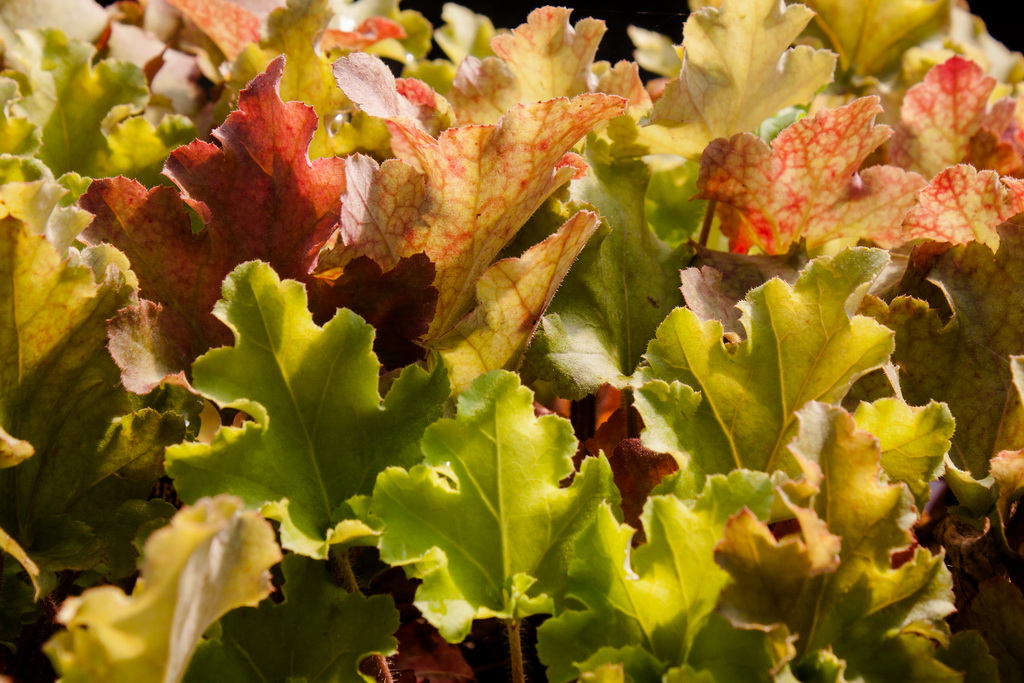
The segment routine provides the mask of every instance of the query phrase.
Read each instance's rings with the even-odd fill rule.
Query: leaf
[[[48,168],[36,160],[7,158],[8,163],[0,167],[0,217],[10,216],[24,222],[33,233],[45,236],[60,255],[67,255],[69,249],[82,230],[89,224],[91,218],[88,213],[75,207],[65,205],[70,198],[68,190],[59,182],[55,180]]]
[[[168,526],[153,533],[146,541],[140,579],[130,597],[115,585],[89,589],[79,597],[66,598],[57,619],[68,628],[50,639],[45,648],[58,672],[70,680],[140,681],[159,680],[174,683],[181,680],[202,633],[230,609],[255,605],[272,591],[269,568],[282,559],[270,524],[254,513],[241,510],[242,501],[228,496],[202,500],[178,512]]]
[[[979,630],[986,641],[989,650],[997,661],[1000,681],[1014,680],[1024,674],[1024,660],[1021,655],[1024,638],[1019,627],[1020,621],[1024,613],[1024,599],[1019,588],[1005,577],[993,577],[980,585],[977,596],[972,602],[968,612],[965,616],[965,627]]]
[[[474,619],[493,617],[516,620],[531,614],[550,614],[562,597],[574,540],[592,518],[603,500],[616,498],[610,469],[605,459],[587,459],[567,489],[558,483],[573,472],[571,457],[577,448],[569,422],[557,416],[534,417],[532,392],[520,386],[517,375],[497,370],[481,377],[459,397],[457,418],[440,420],[425,431],[422,443],[424,463],[407,471],[392,467],[378,476],[371,509],[385,524],[379,540],[381,559],[389,564],[406,566],[407,573],[422,580],[414,604],[450,643],[464,640]]]
[[[754,245],[767,254],[783,253],[796,241],[806,239],[808,249],[839,237],[865,237],[884,247],[897,246],[904,241],[899,225],[926,181],[918,175],[890,166],[874,166],[858,172],[865,159],[891,135],[889,127],[874,124],[875,116],[882,111],[877,97],[864,97],[835,110],[822,110],[812,118],[801,119],[784,130],[770,145],[748,132],[709,144],[701,159],[701,172],[698,180],[699,198],[717,200],[731,209],[722,215],[722,231],[729,236],[731,250],[745,252]]]
[[[496,369],[516,370],[540,320],[573,262],[598,227],[599,219],[596,213],[581,211],[573,215],[557,232],[528,250],[519,258],[502,259],[486,270],[476,285],[478,306],[443,336],[431,343],[431,347],[438,350],[448,367],[454,392],[461,392],[468,388],[476,377]]]
[[[551,681],[568,681],[579,677],[580,665],[605,648],[637,647],[652,657],[660,669],[658,676],[670,667],[691,664],[695,670],[703,669],[714,647],[745,651],[739,661],[717,663],[707,668],[715,680],[737,680],[745,668],[758,679],[773,665],[766,646],[767,636],[732,629],[713,611],[729,576],[714,563],[714,549],[730,516],[753,507],[761,517],[767,517],[775,497],[767,475],[739,471],[709,478],[700,497],[687,502],[665,494],[649,498],[641,518],[648,541],[630,553],[631,528],[616,521],[609,506],[603,505],[594,523],[579,538],[570,571],[567,594],[584,605],[584,611],[564,611],[538,628],[538,653]]]
[[[665,35],[636,26],[627,26],[627,33],[636,48],[633,53],[637,63],[644,69],[660,76],[671,78],[675,77],[680,73],[682,66],[682,48],[674,45],[672,39]]]
[[[240,496],[249,507],[263,506],[264,515],[281,522],[281,544],[286,549],[312,557],[325,559],[331,544],[351,540],[344,503],[355,494],[370,494],[377,473],[392,464],[408,466],[418,461],[417,444],[425,428],[439,416],[449,388],[442,369],[430,375],[414,365],[405,370],[382,402],[378,390],[378,362],[371,349],[374,329],[345,308],[321,329],[312,322],[301,283],[280,279],[267,264],[252,261],[237,268],[225,281],[224,300],[218,303],[214,314],[232,329],[236,346],[211,350],[192,366],[196,390],[219,405],[244,411],[254,418],[238,427],[221,427],[210,443],[185,443],[167,450],[167,471],[186,502],[221,492]]]
[[[914,496],[917,509],[922,512],[931,495],[928,484],[943,473],[944,458],[950,447],[950,439],[954,432],[954,422],[947,406],[933,402],[921,407],[913,407],[896,398],[884,398],[871,403],[861,403],[853,415],[857,428],[870,433],[878,439],[881,450],[881,465],[889,480],[906,484]]]
[[[808,103],[816,91],[832,81],[836,57],[831,52],[804,46],[789,48],[814,14],[802,5],[787,5],[779,0],[751,0],[744,3],[728,4],[723,9],[705,8],[690,15],[684,26],[684,57],[678,79],[670,81],[651,112],[652,125],[642,129],[642,134],[652,136],[651,152],[670,152],[695,160],[713,139],[755,130],[763,120],[788,106]]]
[[[865,3],[858,0],[807,0],[806,4],[816,13],[815,28],[819,29],[839,56],[839,69],[861,76],[882,76],[898,66],[904,51],[936,33],[947,24],[952,2],[948,0],[901,0]]]
[[[442,6],[441,15],[444,25],[434,31],[434,40],[452,63],[459,65],[469,55],[479,58],[493,55],[490,45],[491,38],[495,35],[495,30],[490,18],[454,3],[448,2]]]
[[[9,46],[17,41],[17,31],[25,29],[58,28],[73,39],[91,42],[99,38],[108,25],[109,18],[100,5],[92,0],[37,0],[30,3],[3,3],[0,7],[0,39]]]
[[[180,189],[180,196],[198,215],[204,227],[194,234],[186,210],[173,189],[160,187],[150,190],[123,178],[96,180],[78,204],[97,217],[82,236],[90,243],[108,241],[127,253],[140,284],[140,296],[161,306],[120,320],[112,347],[132,343],[122,336],[141,341],[142,351],[156,354],[158,367],[179,371],[206,349],[228,343],[230,334],[210,313],[220,293],[221,281],[236,265],[247,260],[264,258],[283,276],[308,281],[318,252],[336,227],[340,194],[345,185],[343,160],[333,158],[309,162],[306,151],[316,125],[314,112],[298,102],[283,103],[276,93],[284,62],[277,60],[240,95],[239,108],[212,134],[220,145],[197,140],[172,152],[165,171]],[[162,377],[137,371],[133,358],[117,357],[134,391],[157,385]],[[146,348],[160,338],[165,350]]]
[[[131,572],[135,554],[130,541],[141,523],[164,513],[159,504],[142,502],[161,472],[164,446],[182,439],[184,432],[181,415],[147,408],[135,411],[128,394],[118,386],[118,372],[106,351],[106,320],[128,301],[133,291],[123,275],[124,259],[108,248],[86,250],[80,257],[88,266],[71,265],[41,236],[35,235],[16,218],[0,220],[0,381],[0,483],[0,543],[21,562],[32,577],[37,599],[52,587],[53,572],[68,568],[89,569],[105,561],[110,574],[119,577]]]
[[[364,256],[357,257],[344,265],[340,276],[332,280],[323,279],[323,273],[318,274],[318,281],[310,288],[313,301],[314,320],[319,324],[325,323],[340,308],[348,308],[372,325],[377,332],[374,342],[374,350],[385,370],[397,369],[423,359],[427,351],[414,341],[424,335],[435,312],[438,292],[431,284],[435,276],[435,269],[426,256],[421,253],[399,260],[394,268],[386,272],[371,258]]]
[[[792,287],[777,278],[750,292],[740,305],[746,338],[738,342],[723,342],[723,326],[716,320],[702,322],[690,309],[678,308],[660,326],[645,355],[649,367],[641,370],[634,381],[649,383],[639,389],[636,402],[647,428],[641,437],[648,448],[675,454],[682,468],[698,481],[705,475],[739,468],[796,473],[795,464],[785,447],[796,431],[796,412],[809,401],[839,402],[857,378],[886,362],[893,348],[892,332],[866,316],[852,315],[868,286],[885,265],[889,257],[883,251],[857,248],[811,261]]]
[[[734,581],[725,588],[720,610],[735,626],[761,629],[783,624],[796,638],[795,671],[821,651],[830,652],[846,663],[846,678],[869,681],[913,680],[960,680],[959,676],[936,660],[932,638],[944,642],[948,636],[943,618],[953,611],[952,582],[941,558],[920,547],[906,564],[892,569],[891,554],[911,543],[909,529],[916,519],[909,492],[903,485],[883,483],[879,444],[869,433],[857,431],[852,417],[840,408],[814,402],[800,410],[800,431],[791,449],[816,491],[808,508],[787,501],[800,531],[776,541],[767,525],[745,511],[725,524],[725,538],[716,550],[716,559]]]
[[[349,593],[331,582],[325,563],[289,553],[281,563],[285,579],[283,602],[263,601],[254,612],[248,610],[231,612],[221,619],[221,636],[201,644],[184,680],[199,682],[214,679],[224,681],[268,681],[303,680],[308,681],[375,680],[358,674],[359,661],[372,654],[390,655],[395,652],[396,641],[392,635],[399,626],[399,616],[390,597],[378,595],[368,598],[358,593]]]
[[[901,106],[900,120],[891,143],[890,158],[894,164],[931,178],[948,167],[972,161],[971,152],[973,145],[978,143],[980,133],[987,128],[991,111],[988,103],[998,81],[985,74],[977,64],[960,56],[955,56],[929,70],[923,81],[908,90]]]
[[[606,29],[603,21],[586,17],[571,27],[569,20],[572,10],[561,7],[542,7],[532,11],[524,24],[510,32],[496,36],[490,40],[495,57],[485,57],[482,61],[473,56],[461,61],[449,96],[460,124],[494,124],[516,104],[547,100],[556,97],[570,97],[596,90],[597,78],[592,69],[598,45]]]
[[[541,376],[555,381],[559,395],[575,399],[594,393],[604,382],[622,388],[638,364],[645,346],[668,311],[680,302],[677,271],[688,263],[689,252],[685,249],[673,250],[656,237],[647,226],[644,213],[644,194],[649,176],[646,166],[638,161],[610,159],[596,140],[590,140],[587,158],[592,170],[569,188],[574,199],[594,205],[612,231],[601,241],[585,250],[567,278],[542,322],[528,357]]]
[[[936,255],[920,248],[911,259],[910,279],[927,279],[941,288],[941,298],[931,307],[925,302],[906,296],[895,297],[888,305],[873,299],[867,301],[865,311],[896,332],[896,349],[892,359],[900,371],[904,399],[917,406],[932,400],[946,402],[957,424],[950,453],[952,464],[979,480],[988,475],[990,459],[999,451],[1024,449],[1024,411],[1010,372],[1008,356],[1024,353],[1019,323],[1012,312],[1020,310],[1024,282],[1019,282],[1024,251],[1024,237],[1015,221],[1002,226],[1000,246],[995,255],[988,246],[976,243],[951,248],[942,247]],[[945,305],[952,309],[953,316],[946,320]]]
[[[108,59],[92,65],[96,49],[88,43],[69,39],[58,30],[21,31],[18,41],[10,45],[7,53],[8,65],[24,73],[22,84],[23,97],[14,106],[14,110],[39,127],[43,144],[37,156],[57,175],[72,171],[92,177],[124,174],[150,184],[159,182],[159,171],[171,149],[196,137],[195,127],[182,116],[167,116],[157,127],[138,116],[148,101],[146,78],[142,70],[132,64]]]
[[[12,79],[4,77],[0,79],[0,153],[6,154],[32,156],[38,151],[41,143],[41,135],[38,126],[24,118],[18,116],[12,110],[12,103],[20,99],[18,83]]]
[[[355,255],[369,255],[385,269],[392,268],[399,258],[424,252],[438,270],[434,285],[440,291],[436,314],[426,337],[434,340],[447,332],[470,310],[477,281],[502,249],[551,192],[582,171],[578,156],[565,153],[593,127],[617,114],[625,104],[620,98],[599,94],[584,94],[569,100],[557,99],[513,107],[498,124],[450,128],[434,138],[423,132],[413,119],[392,115],[386,120],[392,135],[391,145],[398,158],[379,165],[371,159],[349,162],[341,230],[343,245]],[[343,89],[351,90],[364,72],[364,59],[351,56],[338,60],[334,70]]]
[[[261,22],[259,16],[244,7],[229,0],[168,0],[169,4],[176,8],[190,21],[200,28],[214,43],[229,60],[235,59],[247,44],[257,42],[260,38]]]
[[[918,196],[918,203],[910,209],[903,222],[903,236],[905,240],[923,238],[960,244],[977,241],[996,249],[999,245],[998,225],[1024,210],[1024,180],[1010,177],[999,177],[998,173],[989,170],[977,171],[969,165],[958,165],[942,170]]]

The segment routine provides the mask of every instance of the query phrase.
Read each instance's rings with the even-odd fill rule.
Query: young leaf
[[[0,167],[0,215],[13,217],[24,222],[34,234],[44,235],[60,255],[68,255],[68,250],[81,232],[91,222],[90,214],[76,207],[64,205],[69,198],[67,189],[54,179],[48,167],[34,159],[8,159]]]
[[[876,166],[857,172],[866,158],[890,136],[891,128],[873,123],[876,115],[882,111],[877,97],[864,97],[835,110],[822,110],[812,118],[801,119],[784,130],[770,146],[749,132],[710,143],[701,158],[701,172],[698,180],[699,198],[717,200],[730,208],[722,214],[722,230],[729,236],[731,249],[745,253],[752,245],[769,254],[785,253],[794,242],[804,238],[809,248],[839,237],[865,237],[886,248],[903,243],[900,224],[907,211],[914,205],[917,193],[926,183],[921,176],[890,166]]]
[[[284,602],[263,601],[256,611],[240,610],[229,613],[220,622],[221,634],[199,646],[184,681],[198,683],[211,680],[316,681],[375,680],[358,674],[359,661],[373,654],[392,655],[396,644],[393,634],[399,627],[399,615],[390,597],[378,595],[368,598],[358,593],[349,593],[331,582],[325,563],[289,553],[282,561]]]
[[[20,98],[17,81],[3,76],[0,80],[0,153],[4,154],[32,156],[38,151],[41,143],[41,134],[39,127],[25,118],[20,117],[12,111],[12,103]]]
[[[239,408],[254,418],[240,427],[221,427],[210,444],[186,442],[167,451],[167,471],[185,501],[221,492],[239,495],[249,506],[263,506],[264,515],[281,522],[282,547],[315,558],[325,558],[331,544],[350,540],[353,528],[343,504],[353,495],[370,493],[376,474],[390,464],[408,466],[418,460],[417,444],[425,428],[439,416],[449,388],[442,368],[431,375],[412,365],[396,380],[383,403],[378,392],[379,365],[371,349],[374,329],[345,308],[321,329],[312,322],[301,283],[280,279],[267,264],[252,262],[237,267],[225,280],[224,299],[216,305],[215,315],[233,330],[236,346],[212,350],[196,361],[193,368],[195,389],[221,406]]]
[[[42,236],[34,235],[20,220],[6,218],[0,221],[0,454],[0,542],[21,561],[34,580],[37,597],[47,592],[53,572],[67,568],[88,569],[105,560],[110,574],[120,576],[131,572],[135,554],[130,541],[141,524],[166,512],[161,502],[143,503],[155,480],[162,474],[163,446],[180,440],[185,432],[180,415],[148,409],[134,411],[129,395],[118,385],[118,373],[106,350],[106,321],[128,302],[132,291],[120,268],[128,269],[123,257],[106,247],[85,251],[80,258],[95,269],[67,263]]]
[[[466,390],[476,377],[496,369],[515,370],[543,314],[573,262],[599,225],[599,218],[594,212],[580,211],[573,215],[557,232],[528,250],[519,258],[502,259],[486,270],[476,285],[478,306],[443,336],[431,342],[430,346],[439,351],[449,369],[453,390],[459,392]]]
[[[449,98],[461,124],[494,124],[515,104],[546,100],[556,97],[569,97],[596,90],[597,78],[592,69],[598,45],[606,29],[603,21],[586,17],[571,27],[569,20],[572,9],[548,6],[532,10],[525,23],[512,31],[492,38],[491,46],[496,56],[480,60],[474,57],[463,60],[458,69]]]
[[[878,439],[881,452],[881,465],[889,480],[906,484],[914,496],[918,510],[923,511],[930,495],[929,483],[942,474],[944,458],[950,447],[950,439],[954,432],[954,421],[946,404],[931,402],[923,407],[913,407],[895,398],[884,398],[871,403],[861,403],[853,415],[857,428],[870,433]]]
[[[903,396],[909,403],[920,405],[932,400],[946,402],[957,424],[950,453],[953,464],[980,480],[988,475],[990,460],[998,451],[1024,449],[1024,409],[1010,373],[1008,356],[1024,353],[1024,337],[1017,312],[1023,307],[1024,239],[1019,225],[1014,220],[1002,226],[1000,247],[996,253],[979,243],[943,249],[937,254],[920,253],[912,259],[913,277],[938,283],[954,315],[946,322],[942,310],[912,297],[896,297],[889,305],[869,299],[865,311],[896,332],[896,349],[892,359],[901,371]]]
[[[442,6],[441,17],[445,24],[434,31],[434,40],[453,64],[460,65],[466,57],[471,55],[480,58],[493,55],[490,45],[491,38],[495,35],[495,29],[490,19],[484,15],[476,13],[455,3],[446,3]]]
[[[814,15],[803,5],[787,5],[780,0],[750,0],[743,3],[729,3],[723,9],[705,8],[690,15],[684,26],[684,58],[678,79],[670,81],[651,112],[652,124],[641,132],[657,141],[651,152],[670,152],[696,160],[711,140],[754,130],[767,118],[785,107],[807,103],[817,90],[832,81],[836,58],[833,53],[804,46],[789,47]]]
[[[903,239],[908,240],[923,238],[960,244],[977,241],[997,250],[999,244],[998,225],[1024,210],[1024,180],[1010,177],[999,178],[998,173],[989,170],[979,171],[968,165],[958,165],[942,170],[918,196],[918,203],[910,209],[903,222]]]
[[[890,160],[895,164],[931,178],[944,169],[957,164],[975,162],[971,157],[972,144],[988,122],[991,111],[988,104],[991,95],[997,84],[997,80],[985,74],[977,64],[960,56],[956,56],[932,68],[923,81],[908,90],[901,106],[901,119],[891,143]],[[1010,143],[998,143],[1011,147]]]
[[[612,231],[599,243],[584,251],[561,288],[541,326],[529,354],[531,363],[544,377],[555,381],[561,396],[579,398],[595,392],[604,383],[622,387],[636,368],[646,345],[667,313],[680,303],[678,271],[688,263],[688,250],[672,250],[650,231],[644,216],[644,196],[650,173],[644,163],[631,160],[613,160],[601,151],[601,142],[591,139],[586,157],[591,167],[586,177],[571,184],[572,197],[599,210]]]
[[[126,175],[152,185],[159,182],[159,171],[171,149],[196,137],[195,127],[184,117],[168,116],[156,127],[143,118],[131,116],[141,112],[149,97],[143,71],[130,63],[104,59],[93,67],[94,47],[82,41],[70,40],[57,29],[19,32],[19,40],[10,46],[7,55],[10,65],[24,74],[23,97],[13,107],[41,129],[42,144],[37,156],[57,175],[72,171],[91,177]]]
[[[372,257],[388,270],[400,257],[425,252],[437,269],[438,306],[426,338],[434,339],[449,331],[470,309],[478,280],[533,212],[557,188],[582,171],[578,156],[565,153],[593,127],[619,113],[624,105],[622,98],[599,94],[583,94],[570,100],[556,99],[513,107],[497,124],[451,128],[432,138],[411,118],[390,115],[386,120],[392,135],[392,147],[399,159],[380,164],[368,159],[350,169],[342,228],[345,249]],[[342,88],[350,90],[365,77],[365,59],[352,56],[338,60],[334,69]]]
[[[649,498],[641,517],[648,542],[629,552],[633,529],[617,522],[608,504],[603,505],[594,523],[577,539],[575,560],[571,563],[567,594],[587,607],[584,611],[566,611],[544,623],[538,631],[538,653],[548,668],[549,681],[566,681],[578,678],[581,664],[603,649],[637,647],[653,658],[658,668],[658,676],[670,667],[687,665],[718,680],[741,680],[744,674],[757,677],[775,664],[769,654],[768,635],[732,629],[713,611],[729,576],[715,564],[714,550],[730,517],[743,509],[754,509],[759,518],[767,518],[776,497],[766,474],[736,470],[728,476],[711,476],[697,500],[684,501],[674,496],[660,495]],[[716,662],[709,655],[716,648],[744,656]]]
[[[379,540],[381,558],[389,564],[407,566],[407,573],[423,579],[414,603],[449,642],[458,642],[466,637],[474,619],[493,617],[516,620],[531,614],[551,613],[564,593],[567,567],[575,539],[597,512],[602,501],[617,498],[607,459],[587,459],[567,489],[558,484],[573,471],[571,458],[577,447],[569,422],[557,416],[534,417],[532,392],[520,385],[517,375],[497,370],[479,378],[458,399],[458,417],[439,421],[426,430],[422,443],[425,462],[407,471],[392,467],[378,476],[371,509],[385,524]]]
[[[740,305],[746,338],[738,342],[723,342],[722,324],[715,320],[703,322],[689,309],[676,309],[659,328],[645,355],[650,366],[638,372],[638,381],[662,380],[639,389],[637,403],[647,428],[641,438],[650,449],[676,454],[682,468],[695,476],[744,468],[771,472],[779,468],[795,473],[795,464],[785,447],[796,431],[796,412],[809,401],[839,402],[857,378],[887,361],[893,349],[893,335],[888,329],[866,316],[853,315],[868,286],[889,260],[885,251],[857,248],[842,251],[834,257],[818,257],[805,268],[793,287],[776,278],[749,293]]]
[[[815,28],[819,28],[839,55],[840,70],[862,76],[883,75],[898,65],[905,50],[918,44],[935,33],[947,23],[953,3],[949,0],[894,0],[866,3],[859,0],[807,0],[806,4],[818,15],[815,19]]]
[[[183,679],[190,658],[204,631],[230,610],[243,606],[255,606],[272,591],[269,568],[282,558],[271,525],[255,513],[242,510],[242,501],[228,496],[202,500],[176,514],[168,526],[153,533],[146,541],[141,576],[131,597],[115,586],[92,588],[80,596],[66,599],[57,617],[67,628],[47,642],[46,649],[58,671],[69,680],[104,680],[113,683],[157,680],[175,683]]]
[[[916,518],[909,493],[903,485],[883,483],[879,445],[869,433],[857,431],[852,417],[841,409],[814,402],[800,410],[800,432],[790,449],[817,490],[807,508],[787,503],[799,526],[799,533],[776,540],[768,526],[745,511],[725,524],[725,538],[716,550],[716,559],[733,580],[725,589],[719,610],[738,627],[761,629],[783,624],[796,639],[795,669],[810,677],[819,652],[829,651],[845,662],[847,678],[868,681],[914,680],[960,680],[957,674],[936,660],[932,639],[944,642],[948,637],[944,617],[953,611],[951,578],[941,558],[920,547],[906,564],[893,569],[891,554],[911,543],[910,527]]]
[[[165,171],[180,188],[181,198],[197,212],[205,227],[193,234],[188,214],[172,189],[160,187],[149,190],[122,177],[95,181],[79,204],[97,217],[83,235],[90,242],[108,241],[126,252],[140,281],[140,296],[161,306],[140,309],[114,327],[114,350],[142,341],[141,353],[157,357],[157,368],[179,370],[205,350],[229,342],[229,332],[210,314],[225,276],[241,261],[264,258],[282,275],[308,281],[318,252],[337,225],[340,193],[344,187],[344,160],[333,158],[311,162],[305,154],[317,122],[312,110],[298,102],[282,103],[277,91],[284,63],[278,59],[240,95],[239,108],[212,134],[221,145],[198,140],[173,152]],[[128,387],[144,392],[164,379],[157,373],[144,373],[134,359],[118,356]],[[161,348],[145,347],[161,339]]]

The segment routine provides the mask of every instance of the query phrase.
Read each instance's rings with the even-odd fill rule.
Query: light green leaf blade
[[[603,648],[639,648],[660,665],[659,674],[674,666],[690,665],[696,669],[708,668],[720,680],[741,680],[742,663],[715,656],[723,651],[747,650],[746,661],[766,679],[771,666],[765,633],[735,630],[713,612],[729,576],[714,563],[714,549],[729,518],[743,509],[754,509],[758,518],[766,519],[776,498],[767,474],[736,470],[728,476],[709,477],[705,489],[696,500],[684,501],[674,496],[652,496],[641,514],[648,542],[629,552],[633,529],[616,521],[609,506],[604,505],[595,522],[580,536],[576,546],[576,559],[571,563],[568,595],[586,606],[586,611],[566,611],[542,625],[538,632],[538,652],[552,681],[569,681],[580,675],[579,663],[588,662]]]
[[[4,434],[4,468],[0,470],[0,529],[34,561],[37,595],[41,594],[49,573],[63,569],[90,569],[103,560],[114,574],[132,572],[135,554],[130,542],[140,523],[163,513],[159,505],[143,503],[154,482],[162,474],[163,448],[185,436],[182,418],[175,411],[135,410],[131,398],[119,384],[119,373],[106,349],[106,321],[131,300],[132,291],[117,263],[126,268],[124,257],[107,246],[86,250],[80,258],[95,269],[69,264],[43,236],[36,235],[20,221],[9,217],[0,222],[0,429]],[[20,450],[17,462],[12,462],[11,450]]]
[[[45,649],[65,681],[103,680],[111,683],[149,681],[176,683],[184,676],[189,660],[204,631],[228,611],[244,605],[254,606],[272,591],[269,568],[282,559],[271,525],[255,513],[242,510],[242,501],[229,495],[204,500],[177,513],[169,525],[153,533],[146,542],[141,576],[131,597],[115,586],[96,587],[64,602],[57,619],[67,627],[48,642]]]
[[[392,655],[397,648],[393,634],[399,627],[399,614],[389,596],[366,597],[358,593],[349,593],[331,581],[326,563],[290,553],[281,563],[285,580],[283,602],[263,601],[255,611],[240,610],[229,613],[220,621],[221,635],[199,646],[185,678],[187,682],[201,683],[214,679],[228,683],[234,682],[302,680],[314,683],[355,680],[360,661],[371,654]],[[375,680],[364,675],[361,680]]]
[[[953,610],[951,578],[941,558],[920,547],[906,563],[893,569],[891,554],[907,546],[912,540],[909,530],[917,518],[909,491],[903,485],[884,482],[879,444],[869,433],[857,430],[853,417],[840,408],[814,402],[800,410],[800,431],[791,448],[808,478],[818,489],[807,509],[788,502],[801,531],[777,540],[766,526],[747,513],[733,518],[726,526],[725,539],[718,547],[716,558],[735,581],[725,589],[720,611],[737,625],[756,628],[782,624],[796,637],[795,672],[815,661],[819,653],[830,651],[847,664],[846,676],[852,680],[879,681],[904,680],[958,681],[960,676],[937,660],[934,641],[945,642],[949,634],[944,619]]]
[[[602,501],[618,499],[606,459],[587,459],[568,488],[559,488],[559,482],[571,473],[576,444],[569,422],[557,416],[534,417],[531,392],[520,385],[517,375],[496,370],[483,376],[459,397],[457,418],[438,421],[427,430],[422,441],[425,463],[408,471],[392,468],[378,476],[371,509],[385,523],[379,542],[381,558],[390,564],[407,566],[407,572],[423,579],[414,603],[449,642],[459,642],[468,634],[473,619],[491,617],[517,619],[536,613],[550,613],[562,598],[574,540],[594,515]]]
[[[795,474],[797,469],[785,446],[796,431],[796,411],[809,401],[839,402],[857,378],[887,362],[893,347],[892,332],[868,317],[853,314],[869,285],[889,260],[882,250],[857,248],[811,261],[793,286],[775,278],[749,293],[740,305],[746,339],[723,343],[723,327],[716,319],[703,322],[690,309],[676,309],[661,325],[645,356],[649,364],[636,375],[640,381],[682,382],[701,394],[701,400],[687,420],[655,415],[654,410],[671,410],[671,402],[637,403],[646,424],[675,424],[675,442],[671,442],[671,430],[662,430],[648,447],[681,453],[681,466],[689,467],[698,479],[702,473],[726,472],[743,467],[770,472],[780,468]],[[682,415],[688,410],[681,407],[673,415]]]
[[[120,173],[154,185],[166,157],[173,148],[195,138],[195,127],[182,116],[169,117],[156,128],[144,118],[136,117],[148,102],[149,93],[144,72],[135,65],[110,59],[91,64],[96,51],[91,44],[69,39],[57,29],[20,31],[18,41],[8,48],[8,65],[21,73],[23,96],[14,106],[14,110],[41,128],[42,144],[38,157],[57,175],[74,171],[86,176],[102,177]],[[138,146],[132,153],[126,150]]]
[[[382,403],[378,388],[379,363],[372,350],[373,328],[352,312],[342,308],[322,329],[313,322],[302,283],[280,279],[268,264],[253,261],[238,266],[225,280],[224,297],[213,311],[234,333],[236,345],[210,351],[193,365],[194,388],[220,406],[240,409],[254,418],[240,427],[221,427],[210,444],[186,443],[167,450],[167,469],[184,501],[222,492],[240,495],[250,507],[271,504],[264,512],[282,523],[282,547],[313,557],[325,558],[330,544],[348,539],[335,516],[348,497],[370,493],[377,473],[392,464],[410,466],[419,460],[417,444],[425,428],[439,416],[450,389],[443,368],[429,374],[414,365],[405,369]]]
[[[921,407],[913,407],[896,398],[886,398],[870,403],[861,403],[854,414],[857,427],[874,435],[879,441],[882,452],[881,460],[883,469],[891,480],[904,482],[914,495],[917,508],[922,512],[929,498],[929,483],[942,474],[944,467],[944,457],[950,448],[950,439],[954,432],[954,422],[948,408],[943,404],[933,402]]]
[[[671,309],[682,303],[678,271],[688,264],[690,253],[685,248],[673,250],[650,231],[645,216],[644,198],[650,173],[648,167],[640,162],[611,160],[605,145],[591,135],[587,149],[588,175],[570,186],[571,198],[592,205],[600,212],[611,231],[601,241],[584,250],[549,307],[527,356],[542,377],[555,381],[561,396],[579,398],[595,392],[605,382],[622,388],[635,369],[650,338]]]
[[[66,255],[69,248],[82,230],[92,221],[92,215],[76,206],[68,206],[69,192],[60,182],[55,180],[47,167],[37,160],[24,158],[15,159],[7,158],[0,162],[0,215],[10,216],[25,222],[35,234],[45,235],[59,254]]]
[[[40,146],[40,132],[38,126],[24,118],[19,117],[11,112],[11,103],[21,98],[16,80],[4,77],[0,81],[0,154],[5,154],[33,156]]]

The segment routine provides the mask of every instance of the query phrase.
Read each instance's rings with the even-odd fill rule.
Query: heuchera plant
[[[605,22],[542,6],[511,31],[462,6],[446,4],[439,27],[393,1],[124,0],[105,10],[91,0],[0,1],[0,680],[109,682],[574,680],[620,682],[1016,681],[1024,679],[1024,316],[1024,58],[991,39],[980,20],[952,0],[691,1],[681,39],[631,27],[637,61],[596,62]]]

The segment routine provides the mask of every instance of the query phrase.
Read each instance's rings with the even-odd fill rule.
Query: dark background
[[[688,12],[687,0],[676,0],[672,2],[646,2],[642,0],[606,0],[577,2],[552,0],[508,0],[498,3],[479,0],[453,0],[479,13],[487,15],[497,28],[513,28],[524,22],[531,9],[547,4],[574,7],[573,21],[589,16],[605,20],[608,30],[601,43],[597,58],[613,61],[631,58],[633,47],[625,28],[631,24],[666,34],[678,43],[682,37],[682,27]],[[1012,49],[1024,50],[1024,20],[1013,15],[1024,16],[1024,3],[1019,0],[999,1],[995,0],[969,2],[972,11],[984,19],[991,34]],[[436,26],[441,25],[440,12],[445,0],[402,0],[400,7],[421,11]]]

